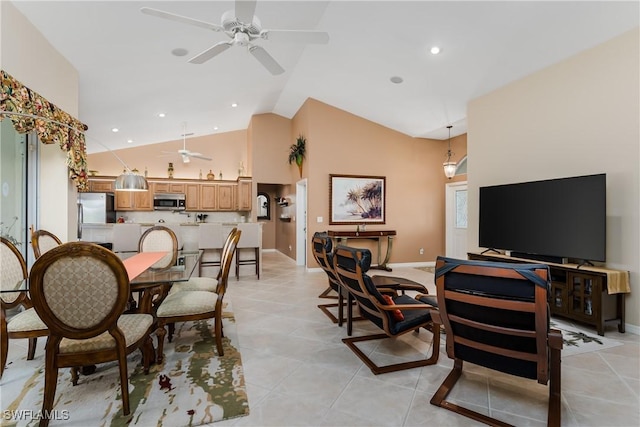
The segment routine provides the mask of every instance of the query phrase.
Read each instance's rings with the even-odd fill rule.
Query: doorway
[[[445,252],[447,257],[462,259],[467,259],[467,181],[451,183],[446,185],[446,245]]]
[[[296,265],[302,266],[306,266],[306,258],[307,240],[306,236],[307,224],[307,178],[301,180],[296,183]]]

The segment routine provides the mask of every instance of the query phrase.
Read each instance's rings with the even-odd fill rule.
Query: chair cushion
[[[208,277],[192,277],[187,281],[174,283],[169,292],[169,296],[177,292],[188,291],[200,291],[215,292],[217,287],[218,282],[216,279]]]
[[[124,336],[127,347],[141,339],[148,331],[153,322],[153,316],[148,314],[126,314],[119,317],[117,324]],[[115,347],[115,341],[108,331],[93,338],[82,340],[63,338],[60,344],[60,353],[72,353],[92,351],[97,351],[111,349]]]
[[[208,313],[209,312],[214,312],[218,294],[206,291],[191,291],[189,292],[177,292],[171,295],[168,295],[158,308],[156,315],[160,318],[165,318],[177,316],[184,316]]]
[[[8,333],[17,332],[26,332],[31,331],[46,330],[48,329],[46,325],[36,313],[34,308],[30,308],[24,311],[23,311],[11,318],[7,325],[7,329]]]
[[[414,329],[420,325],[431,321],[430,309],[434,307],[430,305],[424,304],[407,295],[400,295],[394,299],[395,304],[407,304],[422,305],[426,308],[424,310],[416,309],[407,310],[403,311],[404,320],[397,322],[389,322],[389,330],[391,334],[396,335],[410,329]]]
[[[400,321],[404,320],[404,316],[401,310],[397,309],[391,312],[392,315],[396,321]],[[382,295],[383,299],[386,301],[387,305],[395,305],[394,301],[390,295]]]

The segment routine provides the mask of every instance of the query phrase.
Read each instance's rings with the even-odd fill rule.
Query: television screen
[[[479,246],[486,248],[508,250],[527,254],[574,259],[582,261],[605,261],[606,235],[606,174],[593,175],[493,186],[481,187],[479,191]]]

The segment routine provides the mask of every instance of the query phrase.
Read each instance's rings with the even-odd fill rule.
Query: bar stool
[[[242,232],[240,240],[237,245],[236,258],[236,279],[239,280],[239,271],[241,265],[255,265],[257,278],[260,279],[260,253],[262,233],[262,227],[258,224],[243,224],[238,224],[238,229]],[[248,250],[253,250],[253,258],[242,258],[242,254],[250,251]]]
[[[199,270],[199,276],[202,276],[202,267],[220,267],[221,253],[226,237],[223,232],[222,224],[204,223],[199,225],[199,249],[203,250],[203,253],[200,259]],[[217,258],[211,258],[211,256],[215,256],[215,254],[218,254]]]

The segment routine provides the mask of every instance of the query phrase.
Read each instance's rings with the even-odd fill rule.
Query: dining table
[[[138,312],[155,314],[155,308],[166,295],[173,284],[180,282],[188,281],[199,264],[199,260],[202,254],[203,250],[178,250],[176,256],[177,264],[166,268],[153,268],[154,264],[165,256],[168,252],[139,252],[122,260],[129,276],[131,294],[138,293],[138,304],[133,309]]]

